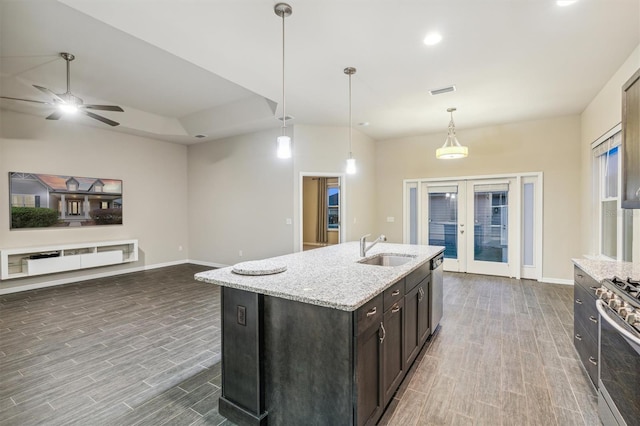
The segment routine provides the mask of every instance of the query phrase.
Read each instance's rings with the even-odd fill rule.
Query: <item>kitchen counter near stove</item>
[[[636,280],[640,279],[640,264],[636,264],[629,262],[624,262],[608,260],[603,260],[580,258],[572,259],[573,263],[599,283],[606,279],[610,279],[614,277],[624,278],[622,279],[630,278]]]

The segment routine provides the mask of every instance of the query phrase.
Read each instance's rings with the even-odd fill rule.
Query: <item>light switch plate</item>
[[[389,223],[395,222],[395,217],[387,217],[387,222],[391,222]]]

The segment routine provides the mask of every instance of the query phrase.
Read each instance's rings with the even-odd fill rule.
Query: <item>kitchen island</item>
[[[423,345],[436,328],[442,311],[441,267],[432,271],[445,247],[406,245],[381,243],[372,248],[365,258],[360,258],[358,243],[354,242],[268,259],[259,263],[269,275],[240,275],[230,267],[196,274],[197,280],[222,286],[222,364],[223,378],[219,412],[237,424],[313,424],[352,425],[373,424],[378,421]],[[360,262],[378,260],[380,254],[393,255],[398,266],[380,266]]]

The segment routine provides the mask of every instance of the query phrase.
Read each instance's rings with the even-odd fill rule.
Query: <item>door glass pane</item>
[[[418,244],[417,219],[417,186],[415,187],[410,187],[409,190],[409,244]]]
[[[528,266],[534,266],[534,183],[525,183],[523,186],[523,260],[523,265]]]
[[[474,260],[479,261],[483,261],[508,263],[508,191],[499,190],[491,191],[486,190],[480,191],[474,191]]]
[[[616,259],[617,255],[617,200],[602,201],[602,254],[609,257]]]
[[[458,206],[457,194],[453,192],[448,192],[444,193],[429,193],[429,203],[428,207],[429,213],[429,245],[445,246],[444,257],[446,258],[457,259],[458,242],[457,238],[458,216],[457,218]]]

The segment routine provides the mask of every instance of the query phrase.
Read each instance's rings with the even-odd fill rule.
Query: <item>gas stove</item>
[[[613,278],[604,280],[601,287],[596,290],[596,295],[604,302],[624,321],[630,325],[638,332],[640,332],[640,281],[629,278],[625,279],[615,277]]]

